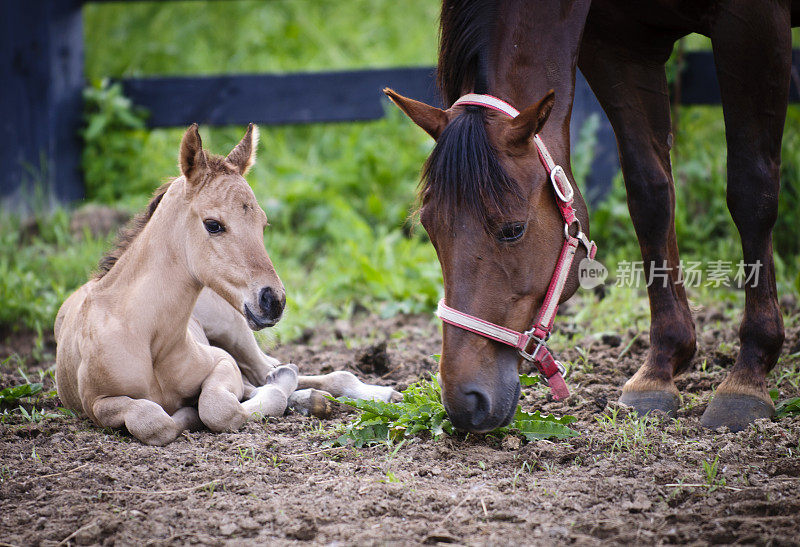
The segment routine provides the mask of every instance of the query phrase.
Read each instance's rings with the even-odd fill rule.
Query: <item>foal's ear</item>
[[[403,96],[388,88],[384,88],[384,93],[415,123],[436,140],[437,140],[447,125],[449,120],[446,112],[440,109],[412,99]]]
[[[259,131],[257,126],[250,122],[246,133],[242,139],[227,156],[226,160],[234,166],[243,177],[246,174],[255,162],[259,136]]]
[[[179,163],[180,169],[188,182],[207,169],[207,157],[205,152],[202,147],[202,142],[198,130],[198,126],[195,122],[186,131],[182,139],[180,149]]]
[[[539,102],[525,109],[515,118],[508,123],[508,128],[505,135],[506,143],[510,146],[526,146],[534,134],[539,133],[548,118],[554,105],[555,94],[552,88]]]

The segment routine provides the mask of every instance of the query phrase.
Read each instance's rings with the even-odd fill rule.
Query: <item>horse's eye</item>
[[[206,229],[209,233],[214,234],[220,233],[225,231],[224,226],[219,222],[215,220],[211,219],[206,219],[208,220],[204,220],[204,225]]]
[[[522,222],[514,222],[512,223],[507,223],[503,225],[497,235],[498,239],[503,242],[512,242],[521,238],[525,231],[526,224]]]

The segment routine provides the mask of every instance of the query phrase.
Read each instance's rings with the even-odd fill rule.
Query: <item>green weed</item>
[[[239,466],[243,466],[249,463],[256,462],[259,458],[254,447],[245,447],[241,446],[237,448],[237,461]]]
[[[455,430],[448,418],[441,400],[441,389],[436,378],[432,376],[430,380],[422,380],[410,385],[403,393],[403,400],[396,404],[377,401],[356,400],[340,397],[335,400],[361,410],[361,414],[356,419],[345,426],[344,432],[332,443],[341,446],[351,443],[356,447],[402,440],[416,436],[424,432],[436,440],[446,434],[453,435]],[[512,425],[494,430],[491,435],[502,436],[513,434],[519,434],[529,441],[550,438],[565,438],[579,434],[567,426],[576,420],[571,416],[556,417],[551,415],[543,415],[538,411],[531,413],[524,412],[518,407]]]
[[[62,416],[57,413],[49,412],[42,410],[38,410],[34,405],[29,412],[24,406],[19,406],[18,411],[25,421],[36,423],[49,418],[58,418]]]
[[[26,383],[8,387],[0,391],[0,407],[4,406],[9,407],[18,404],[20,400],[32,397],[40,393],[41,393],[43,385],[40,383]]]
[[[775,417],[779,419],[789,416],[793,416],[800,415],[800,397],[796,397],[778,401],[779,397],[779,389],[771,389],[769,393],[775,405]]]

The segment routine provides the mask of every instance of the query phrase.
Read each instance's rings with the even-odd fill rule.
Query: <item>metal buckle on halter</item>
[[[550,336],[549,331],[544,338],[535,337],[532,333],[533,329],[523,334],[529,335],[532,341],[536,342],[536,346],[532,354],[527,353],[524,349],[517,348],[519,355],[524,359],[530,362],[534,362],[537,354],[542,347],[546,347],[546,343]],[[560,361],[553,359],[558,370],[562,377],[566,375],[566,368]],[[545,375],[540,373],[545,384],[545,385],[549,386],[549,380]]]
[[[574,191],[566,176],[563,168],[559,165],[555,165],[550,173],[550,179],[556,194],[562,202],[566,203],[573,199]],[[562,192],[556,179],[557,173],[561,174],[566,182],[566,188],[568,189],[567,196]]]
[[[530,362],[534,362],[535,358],[539,351],[542,346],[546,346],[546,342],[549,338],[550,334],[549,331],[544,338],[537,337],[532,334],[533,330],[532,328],[531,330],[524,333],[524,334],[529,336],[530,340],[531,340],[537,343],[536,347],[532,354],[527,353],[524,349],[517,348],[519,355],[524,359]]]
[[[566,369],[564,365],[559,361],[554,359],[554,361],[562,377],[566,376]],[[549,386],[549,382],[547,378],[543,379],[548,386]]]
[[[580,240],[585,240],[586,238],[582,231],[582,227],[579,219],[575,218],[571,223],[564,223],[564,233],[565,239],[569,240],[572,237],[574,237]],[[570,235],[569,231],[570,227],[577,224],[577,232],[575,236]]]

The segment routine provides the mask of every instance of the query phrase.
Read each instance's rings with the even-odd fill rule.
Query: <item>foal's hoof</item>
[[[704,427],[715,430],[724,426],[728,427],[731,432],[737,432],[743,430],[756,419],[765,418],[771,418],[775,412],[773,407],[761,399],[750,395],[726,393],[716,393],[701,418],[701,422]]]
[[[638,415],[643,416],[651,412],[656,411],[660,412],[671,418],[674,418],[680,405],[680,399],[676,394],[666,391],[631,391],[624,392],[620,398],[619,402],[632,407]]]
[[[265,385],[268,384],[274,385],[283,392],[286,397],[288,397],[297,389],[298,377],[298,367],[294,364],[287,364],[278,367],[271,372],[268,376]]]
[[[290,396],[288,406],[297,412],[305,416],[313,416],[322,419],[327,419],[333,414],[334,408],[333,403],[327,398],[331,395],[324,391],[311,388],[296,391]]]

